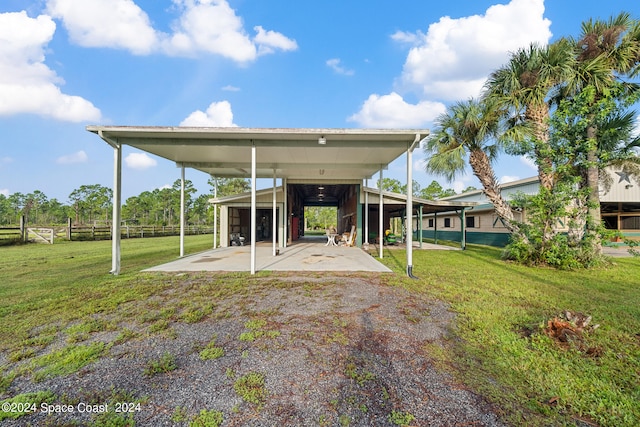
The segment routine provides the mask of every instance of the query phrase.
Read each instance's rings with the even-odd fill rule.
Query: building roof
[[[179,165],[195,169],[217,177],[249,177],[251,173],[252,146],[256,146],[256,177],[274,177],[274,172],[279,178],[298,179],[367,179],[402,155],[417,141],[429,135],[428,130],[326,129],[313,129],[241,128],[237,127],[217,128],[167,127],[87,126],[87,130],[96,134],[112,146],[127,145],[175,162]]]

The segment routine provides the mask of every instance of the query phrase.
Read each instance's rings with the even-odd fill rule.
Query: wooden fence
[[[137,226],[121,226],[121,238],[141,238],[150,237],[173,236],[180,234],[180,226],[147,226],[139,225]],[[71,228],[69,235],[69,240],[110,240],[112,237],[112,231],[111,227],[103,226],[75,226]],[[189,225],[185,227],[185,235],[208,234],[213,234],[213,226],[195,225]]]
[[[28,227],[22,221],[19,227],[0,227],[0,245],[7,245],[31,241],[52,243],[57,239],[63,239],[76,241],[89,240],[110,240],[112,236],[112,230],[110,226],[76,226],[72,225],[52,227]],[[121,238],[137,238],[171,236],[180,235],[180,226],[124,225],[121,229]],[[213,226],[199,225],[187,225],[185,229],[185,235],[208,234],[213,234]]]

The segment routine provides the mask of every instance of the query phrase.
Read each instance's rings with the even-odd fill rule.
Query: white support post
[[[276,186],[276,170],[274,167],[273,173],[273,177],[272,200],[272,256],[276,257],[276,249],[277,217],[277,209]]]
[[[217,203],[214,203],[213,208],[214,206],[214,214],[213,235],[213,249],[217,249],[217,214],[218,208]],[[217,185],[218,187],[217,179],[218,178],[214,177],[214,199],[217,199]]]
[[[114,151],[114,172],[113,195],[112,242],[112,265],[111,274],[116,275],[120,274],[121,262],[121,180],[122,158],[122,146],[118,144],[113,145]]]
[[[251,151],[251,227],[250,231],[251,235],[251,275],[255,274],[256,270],[256,230],[257,226],[256,199],[256,148],[255,144],[252,144]]]
[[[369,238],[369,217],[368,196],[368,192],[366,189],[368,186],[368,179],[367,179],[364,186],[365,188],[365,208],[364,219],[365,223],[364,228],[364,245],[369,245],[368,236]]]
[[[421,203],[419,207],[418,222],[417,224],[418,232],[419,248],[422,249],[423,247],[423,206]]]
[[[466,212],[464,206],[461,211],[461,249],[464,250],[466,249]]]
[[[285,248],[288,246],[288,223],[289,219],[288,206],[288,196],[287,179],[283,177],[283,184],[284,210],[283,214],[284,226],[284,234],[283,238],[282,247]]]
[[[181,181],[180,204],[180,257],[184,257],[184,251],[185,219],[185,169],[184,164],[181,164]]]
[[[383,229],[384,215],[383,192],[382,188],[383,186],[383,168],[381,164],[381,168],[379,174],[379,236],[378,234],[379,240],[379,256],[382,260],[383,256],[384,231]]]
[[[413,142],[409,147],[407,151],[407,189],[405,226],[406,232],[406,243],[407,265],[407,275],[411,278],[416,278],[413,274],[413,223],[412,219],[413,215],[413,209],[412,166],[412,153],[416,146],[420,140],[420,134],[416,134]]]

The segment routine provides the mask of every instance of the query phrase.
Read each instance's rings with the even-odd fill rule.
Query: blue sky
[[[432,128],[434,118],[452,102],[476,96],[489,73],[507,61],[508,53],[533,42],[547,43],[565,35],[578,36],[581,22],[591,17],[606,19],[625,10],[640,19],[640,3],[618,0],[519,0],[503,1],[329,0],[321,2],[222,0],[2,0],[0,7],[0,193],[43,191],[46,195],[67,203],[69,193],[83,184],[112,185],[113,167],[112,148],[84,128],[87,124],[165,126],[189,125],[259,127],[382,128]],[[174,163],[127,148],[124,152],[123,195],[127,197],[172,184],[181,175]],[[536,175],[533,167],[521,158],[502,156],[495,165],[498,178],[507,181]],[[461,189],[478,183],[470,173],[450,184],[421,170],[421,152],[415,151],[414,178],[424,187],[436,178],[446,187]],[[384,176],[405,181],[405,158],[392,164]],[[208,192],[207,175],[191,170],[186,171],[200,193]]]

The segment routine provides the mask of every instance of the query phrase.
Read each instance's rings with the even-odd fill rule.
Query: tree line
[[[55,198],[49,198],[40,189],[26,194],[17,192],[7,196],[0,194],[0,225],[10,226],[19,224],[20,219],[23,215],[27,223],[34,225],[64,225],[70,217],[75,225],[86,224],[90,225],[110,223],[113,209],[113,193],[111,189],[98,184],[82,185],[70,192],[66,204]],[[180,180],[176,180],[171,187],[142,192],[141,194],[127,198],[122,205],[122,219],[132,224],[157,225],[179,225],[181,184]],[[195,196],[197,191],[190,180],[185,180],[185,213],[189,224],[211,223],[212,215],[208,201],[212,197],[213,187],[217,183],[212,179],[208,182],[212,186],[211,193]],[[231,179],[217,178],[218,197],[245,192],[250,189],[249,181],[244,179]]]
[[[509,61],[490,75],[480,98],[460,101],[450,106],[435,122],[435,128],[424,147],[427,158],[425,170],[452,179],[469,165],[495,208],[496,213],[511,232],[512,239],[504,256],[528,263],[539,263],[565,267],[592,266],[602,261],[602,242],[606,232],[601,222],[599,190],[611,186],[612,178],[606,172],[606,167],[615,166],[640,183],[639,139],[634,134],[635,112],[630,109],[640,98],[640,85],[634,82],[640,73],[640,23],[625,12],[606,20],[589,20],[582,23],[581,32],[577,37],[566,36],[547,46],[532,44],[511,54]],[[537,165],[540,190],[538,195],[505,200],[492,166],[501,152],[529,157]],[[527,223],[515,221],[513,211],[517,206],[527,208]],[[564,223],[569,232],[559,232],[558,223]]]
[[[82,185],[71,192],[66,203],[61,202],[55,198],[49,198],[40,189],[26,194],[17,192],[7,196],[0,194],[0,225],[9,226],[19,224],[21,215],[30,225],[64,225],[70,217],[75,225],[84,225],[107,224],[111,220],[113,207],[112,203],[113,193],[111,189],[98,184]],[[159,225],[171,226],[179,224],[180,201],[180,180],[176,180],[171,187],[145,191],[136,196],[129,197],[124,202],[122,208],[122,219],[130,224]],[[213,217],[209,201],[217,185],[217,195],[221,197],[250,191],[250,183],[249,179],[233,178],[218,178],[207,181],[210,186],[209,193],[196,196],[196,190],[191,181],[185,179],[185,211],[188,224],[211,224]],[[433,181],[423,189],[418,182],[413,182],[414,196],[433,200],[457,194],[453,189],[444,189],[438,182]],[[384,178],[382,183],[384,191],[406,193],[406,186],[396,179]],[[310,213],[313,224],[328,222],[324,216],[316,221],[315,213]],[[475,188],[470,186],[467,191]]]

